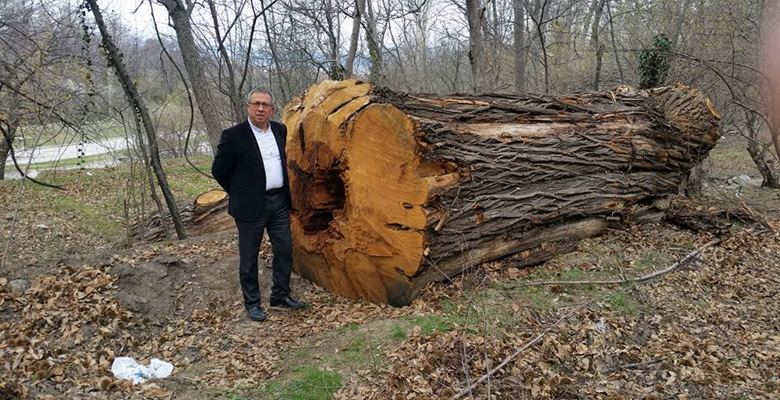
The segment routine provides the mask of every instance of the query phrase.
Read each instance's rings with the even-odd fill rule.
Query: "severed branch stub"
[[[291,219],[295,270],[304,277],[340,295],[399,306],[409,304],[428,283],[445,279],[482,263],[512,254],[530,254],[541,263],[537,249],[596,235],[618,224],[659,220],[664,213],[653,206],[658,200],[676,192],[689,170],[702,161],[719,138],[719,116],[709,99],[696,89],[682,85],[639,91],[624,86],[613,91],[560,96],[491,94],[437,96],[400,93],[355,80],[319,82],[286,106],[283,118],[288,128],[287,153],[293,204]]]

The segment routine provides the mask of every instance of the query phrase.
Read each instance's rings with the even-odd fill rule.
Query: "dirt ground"
[[[0,230],[8,255],[0,279],[0,399],[32,398],[189,399],[369,399],[498,398],[636,398],[747,399],[780,398],[780,191],[760,188],[760,181],[739,138],[723,138],[705,165],[709,173],[702,199],[675,198],[672,203],[698,224],[670,221],[618,229],[580,242],[576,251],[531,268],[518,268],[511,257],[477,267],[450,281],[431,285],[410,307],[396,308],[338,297],[296,276],[292,279],[295,295],[310,305],[299,313],[269,308],[269,320],[259,324],[245,319],[238,285],[235,234],[229,233],[151,244],[130,244],[124,238],[124,197],[109,183],[121,181],[121,169],[98,170],[91,176],[75,172],[55,177],[69,188],[66,193],[28,186],[20,196],[18,182],[0,183],[0,201],[7,205],[0,215]],[[146,363],[155,356],[176,366],[172,377],[137,385],[114,379],[110,369],[114,357],[129,356]],[[187,198],[214,185],[197,177],[179,164],[170,169],[178,198]],[[575,283],[636,277],[669,267],[709,243],[699,256],[658,278],[646,282],[617,285]],[[262,292],[268,300],[270,269],[261,272]],[[528,283],[553,280],[561,283],[536,287]],[[486,373],[504,361],[504,366],[491,374]]]

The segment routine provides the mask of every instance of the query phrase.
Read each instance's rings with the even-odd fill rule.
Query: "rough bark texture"
[[[681,85],[638,92],[624,86],[614,91],[567,96],[495,95],[440,97],[402,94],[354,81],[320,83],[286,106],[284,118],[289,130],[287,147],[293,204],[292,222],[295,268],[303,276],[335,292],[348,296],[399,305],[407,305],[427,282],[447,279],[469,267],[507,255],[528,252],[528,259],[538,263],[555,253],[543,249],[566,247],[566,243],[602,232],[611,224],[661,217],[652,204],[675,191],[690,169],[705,157],[717,141],[719,117],[708,99],[698,91]]]
[[[525,11],[525,7],[522,0],[513,0],[513,35],[514,77],[514,87],[516,93],[521,93],[526,91],[526,83],[525,72],[527,64],[528,52],[528,47],[526,43]]]
[[[202,68],[202,64],[194,38],[190,21],[190,9],[180,0],[159,0],[158,2],[166,7],[174,28],[184,64],[197,105],[204,122],[212,150],[215,154],[221,133],[222,123],[210,89],[209,83]]]
[[[350,43],[346,61],[345,72],[345,78],[352,78],[354,74],[354,63],[357,52],[360,30],[362,14],[362,11],[365,7],[365,0],[354,0],[355,7],[352,19],[352,29],[350,37]]]
[[[19,116],[17,111],[18,107],[18,94],[14,92],[11,95],[10,101],[8,103],[5,120],[0,120],[0,129],[4,130],[0,136],[0,180],[5,180],[5,166],[9,156],[11,147],[16,137],[16,133],[19,126]]]
[[[466,6],[465,10],[469,29],[469,51],[468,56],[472,74],[473,88],[474,91],[483,91],[487,89],[487,62],[485,56],[485,46],[483,38],[482,20],[483,10],[480,0],[466,0]]]

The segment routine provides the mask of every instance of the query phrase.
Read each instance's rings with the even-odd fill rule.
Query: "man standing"
[[[212,166],[212,174],[229,196],[228,212],[235,220],[238,232],[239,258],[239,277],[245,305],[249,319],[257,321],[266,320],[266,315],[260,304],[260,290],[258,282],[258,254],[264,229],[268,231],[273,251],[273,283],[269,305],[292,309],[301,309],[305,305],[290,296],[290,278],[292,266],[292,244],[289,221],[291,202],[286,166],[285,146],[287,132],[286,125],[269,120],[275,111],[270,91],[255,88],[247,95],[247,108],[248,120],[223,131]]]

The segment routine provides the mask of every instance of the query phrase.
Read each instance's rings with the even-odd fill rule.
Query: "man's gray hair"
[[[250,104],[253,95],[257,93],[261,93],[266,94],[271,98],[271,102],[273,105],[273,97],[271,91],[267,89],[263,88],[254,88],[247,93],[245,100],[246,104]]]

